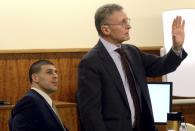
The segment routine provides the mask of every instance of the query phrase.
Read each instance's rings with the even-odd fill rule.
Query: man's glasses
[[[103,25],[111,25],[116,26],[114,25],[118,26],[122,26],[124,28],[130,27],[130,18],[126,19],[119,23],[108,23]]]

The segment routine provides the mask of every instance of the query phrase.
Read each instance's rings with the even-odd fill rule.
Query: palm
[[[184,28],[185,23],[184,19],[182,22],[182,18],[181,16],[177,16],[173,21],[172,28],[172,32],[173,46],[175,48],[181,48],[184,42],[185,35]]]

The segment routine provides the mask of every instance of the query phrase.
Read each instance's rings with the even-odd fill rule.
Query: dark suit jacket
[[[81,124],[82,131],[132,131],[131,113],[130,110],[126,95],[120,75],[114,62],[109,54],[101,42],[99,41],[97,45],[89,52],[84,56],[79,65],[78,72],[78,90],[77,94],[78,106]],[[136,82],[136,87],[139,98],[141,104],[142,130],[145,131],[155,131],[152,109],[146,79],[147,76],[159,76],[174,71],[185,57],[188,55],[183,49],[182,58],[178,57],[171,49],[168,54],[162,57],[152,55],[141,52],[139,49],[132,45],[127,45],[123,44],[122,47],[125,51],[128,57],[129,62],[132,68]]]
[[[16,105],[12,111],[11,116],[11,120],[10,118],[9,125],[10,131],[64,131],[62,126],[59,120],[56,115],[52,109],[41,95],[39,95],[36,91],[32,90],[30,90]]]

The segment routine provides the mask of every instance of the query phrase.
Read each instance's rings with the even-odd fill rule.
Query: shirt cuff
[[[173,52],[179,57],[182,58],[182,52],[183,48],[177,50],[172,47]]]

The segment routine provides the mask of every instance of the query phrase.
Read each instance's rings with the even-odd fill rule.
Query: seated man
[[[56,92],[57,88],[58,80],[58,76],[57,71],[53,63],[47,60],[39,60],[31,65],[29,72],[29,77],[31,85],[31,89],[28,92],[16,105],[13,109],[11,113],[11,118],[9,122],[9,125],[10,131],[67,131],[63,125],[63,124],[50,96],[52,93]]]

